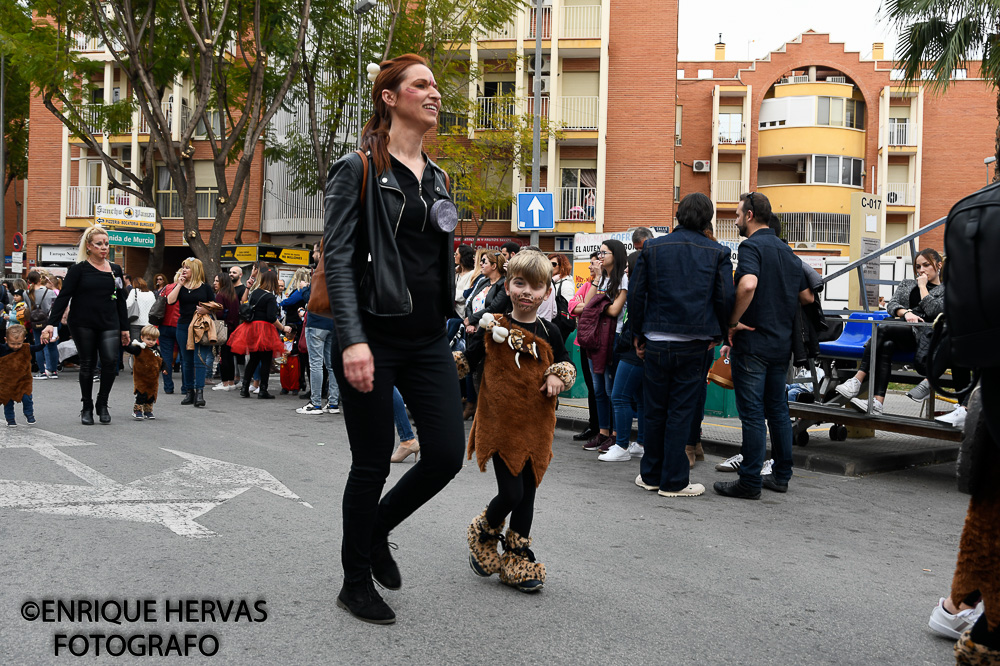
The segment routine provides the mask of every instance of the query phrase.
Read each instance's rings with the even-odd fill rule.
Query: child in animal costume
[[[159,378],[163,365],[163,360],[158,345],[160,334],[156,326],[148,325],[142,328],[140,334],[141,341],[133,340],[129,346],[125,347],[124,351],[135,356],[133,375],[135,402],[133,410],[133,419],[138,420],[155,420],[152,409],[158,395]]]
[[[492,459],[499,493],[471,523],[467,533],[472,571],[485,577],[499,572],[501,581],[527,593],[541,590],[545,580],[545,565],[535,560],[529,536],[535,493],[551,459],[557,395],[573,386],[576,374],[557,326],[536,317],[537,310],[551,290],[551,263],[540,252],[522,251],[509,261],[505,286],[513,308],[509,313],[484,315],[465,352],[454,352],[461,377],[473,369],[482,368],[482,383],[468,447],[469,459],[474,451],[481,472]],[[511,523],[505,535],[500,536],[509,513]],[[498,553],[498,542],[505,544],[502,556]]]
[[[16,426],[14,403],[21,402],[23,412],[28,424],[36,424],[33,410],[31,362],[34,355],[43,349],[44,345],[25,345],[26,328],[18,323],[7,326],[5,343],[0,344],[0,401],[4,406],[4,413],[8,427]]]

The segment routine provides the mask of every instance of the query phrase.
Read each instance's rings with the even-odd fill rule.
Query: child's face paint
[[[524,316],[534,314],[548,295],[551,286],[544,284],[536,286],[530,284],[524,277],[516,276],[504,283],[515,311]]]

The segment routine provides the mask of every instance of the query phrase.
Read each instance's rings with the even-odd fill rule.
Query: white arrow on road
[[[537,196],[534,196],[527,210],[532,213],[533,219],[532,227],[539,228],[540,224],[539,216],[541,211],[544,211],[544,207]]]
[[[30,448],[85,481],[88,485],[53,484],[0,479],[0,507],[60,515],[79,515],[137,522],[161,524],[179,535],[195,538],[217,536],[195,520],[212,509],[252,488],[258,488],[312,508],[265,470],[218,460],[170,449],[163,449],[186,460],[183,465],[125,484],[121,484],[57,449],[66,446],[90,446],[94,444],[45,431],[32,429],[28,431],[5,431],[0,440],[0,448]]]

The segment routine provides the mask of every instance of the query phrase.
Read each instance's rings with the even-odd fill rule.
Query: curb
[[[853,477],[876,473],[896,471],[915,466],[953,462],[958,458],[958,445],[943,443],[939,447],[909,451],[889,453],[868,454],[857,458],[852,458],[820,451],[812,451],[807,447],[793,446],[793,461],[796,468],[824,473]],[[705,451],[711,454],[726,458],[739,454],[741,446],[737,443],[706,439],[702,439],[702,444]],[[579,433],[589,427],[588,420],[569,417],[557,416],[556,428]],[[632,427],[632,439],[637,436],[636,427]]]

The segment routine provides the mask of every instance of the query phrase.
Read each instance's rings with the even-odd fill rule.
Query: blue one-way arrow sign
[[[519,192],[518,197],[518,230],[554,230],[554,205],[553,192]]]

